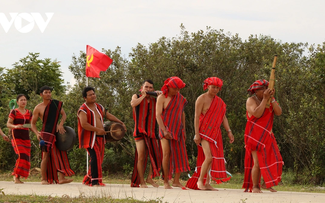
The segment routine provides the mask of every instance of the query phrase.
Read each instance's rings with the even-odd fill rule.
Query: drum
[[[56,146],[59,150],[63,151],[67,151],[71,149],[72,149],[76,142],[77,138],[76,139],[76,134],[73,128],[72,128],[68,126],[64,126],[64,128],[66,132],[63,134],[58,133],[56,137]]]
[[[125,134],[125,130],[122,124],[115,122],[105,122],[104,124],[104,128],[106,132],[105,138],[106,140],[106,142],[112,142],[121,140],[124,136]]]

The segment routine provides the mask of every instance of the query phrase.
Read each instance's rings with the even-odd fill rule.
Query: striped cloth
[[[255,81],[249,88],[248,90],[247,90],[250,95],[253,95],[254,94],[256,90],[263,88],[264,86],[267,87],[268,87],[269,83],[268,81],[263,79],[263,80],[262,79]]]
[[[168,93],[168,87],[181,89],[185,87],[186,84],[178,77],[174,76],[172,77],[171,77],[165,80],[164,83],[163,88],[162,86],[161,90],[167,99]]]
[[[223,81],[220,79],[216,77],[211,77],[207,78],[204,82],[203,89],[205,90],[207,89],[209,85],[214,85],[219,87],[221,91],[221,87],[223,86]]]
[[[256,150],[257,152],[261,174],[263,178],[267,188],[278,185],[281,180],[283,161],[272,130],[273,123],[273,119],[274,115],[272,105],[270,105],[270,109],[265,109],[263,115],[259,118],[254,117],[253,115],[249,118],[246,112],[247,122],[245,132],[245,149],[246,147],[244,167],[245,166],[244,182],[242,187],[245,188],[245,191],[252,191],[253,184],[251,175],[252,167],[254,166],[254,162],[252,157],[251,152]]]
[[[177,95],[173,96],[168,105],[164,110],[162,114],[162,119],[167,130],[171,133],[172,138],[173,139],[169,140],[171,152],[170,162],[169,179],[171,179],[173,173],[185,172],[190,170],[185,142],[185,136],[182,121],[182,115],[185,107],[188,101],[179,93]],[[160,128],[159,137],[162,139],[164,136],[163,132]]]
[[[23,128],[19,129],[12,129],[12,137],[11,141],[13,148],[15,152],[18,156],[13,173],[11,174],[17,177],[21,176],[22,177],[26,178],[29,176],[30,164],[30,157],[31,145],[29,135],[29,129],[27,128]],[[30,111],[26,109],[26,111],[23,115],[18,109],[15,109],[10,112],[9,117],[13,120],[13,124],[15,125],[22,124],[26,124],[30,123],[30,122],[32,115]]]
[[[65,151],[61,151],[56,147],[55,142],[55,140],[49,148],[50,150],[50,154],[49,158],[50,158],[47,165],[47,180],[49,184],[55,183],[53,182],[59,183],[58,177],[57,173],[60,172],[64,174],[66,176],[71,176],[75,173],[71,170],[66,150]],[[43,119],[43,124],[41,132],[41,134],[45,135],[45,134],[49,135],[51,134],[55,135],[56,133],[56,129],[61,110],[63,103],[60,101],[55,100],[51,100],[51,101],[47,106],[45,109]],[[43,159],[43,155],[44,151],[42,154]]]
[[[98,185],[105,186],[105,185],[102,180],[103,175],[102,172],[102,165],[104,157],[105,146],[104,142],[104,136],[99,136],[97,135],[93,148],[87,148],[87,151],[90,157],[90,162],[88,171],[86,175],[85,175],[82,183],[89,186]]]
[[[97,135],[95,131],[89,131],[82,128],[81,123],[78,116],[78,130],[79,144],[79,148],[85,148],[90,156],[90,163],[87,174],[85,175],[83,180],[83,184],[90,186],[96,185],[98,184],[103,186],[105,185],[102,181],[102,165],[104,157],[105,141],[104,136]],[[92,111],[84,102],[79,109],[77,114],[84,112],[87,116],[87,122],[91,125],[96,127],[96,115],[94,111]],[[101,104],[95,103],[96,107],[96,110],[100,117],[103,126],[103,120],[105,116],[105,109]]]
[[[159,171],[161,170],[162,156],[162,151],[158,135],[156,119],[156,98],[150,97],[150,102],[148,103],[146,98],[137,106],[133,110],[133,118],[135,122],[135,126],[133,135],[136,141],[139,140],[144,139],[147,148],[145,156],[144,167],[144,171],[146,170],[147,162],[147,158],[149,154],[149,156],[153,172],[151,179],[155,177],[160,176]],[[137,149],[135,149],[135,153],[134,168],[131,180],[131,187],[139,187],[140,181],[139,175],[137,167],[138,163],[138,156]],[[138,94],[138,98],[140,97]]]
[[[211,179],[218,183],[229,181],[231,177],[227,177],[225,165],[225,160],[223,150],[223,144],[221,131],[220,127],[223,121],[226,111],[226,105],[220,97],[215,96],[212,101],[210,106],[208,110],[205,114],[200,114],[200,125],[199,130],[201,139],[208,140],[213,159],[212,160],[211,169],[209,172]],[[197,184],[201,171],[201,167],[205,159],[204,153],[200,144],[198,150],[197,165],[194,173],[191,178],[187,181],[186,187],[193,189],[198,189]],[[205,184],[207,176],[206,174],[204,180],[204,184]]]

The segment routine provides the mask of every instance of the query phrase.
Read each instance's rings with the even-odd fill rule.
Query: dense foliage
[[[107,71],[101,73],[101,79],[89,78],[89,85],[96,87],[97,100],[107,108],[113,114],[125,122],[128,130],[125,138],[117,143],[110,143],[106,144],[105,159],[103,165],[104,174],[113,173],[123,171],[128,174],[132,170],[135,146],[132,134],[134,125],[130,103],[132,95],[138,92],[142,81],[146,79],[153,79],[155,89],[160,89],[165,79],[171,76],[178,76],[186,83],[186,87],[180,91],[190,101],[185,109],[187,123],[186,127],[187,137],[187,148],[190,161],[191,169],[195,168],[196,147],[193,141],[194,131],[194,105],[197,97],[203,93],[202,83],[206,77],[217,76],[225,82],[219,95],[227,105],[227,116],[235,138],[235,143],[230,145],[223,128],[225,157],[227,161],[227,170],[233,173],[243,171],[244,155],[244,132],[246,123],[245,104],[247,97],[247,89],[257,79],[269,79],[270,72],[274,54],[278,55],[276,70],[276,98],[283,110],[283,114],[279,117],[275,117],[273,129],[285,163],[284,169],[295,173],[296,182],[309,182],[317,184],[323,183],[325,179],[325,162],[323,158],[325,154],[325,54],[325,43],[321,45],[309,45],[305,43],[291,43],[278,41],[269,36],[258,35],[251,35],[246,41],[239,38],[237,34],[233,35],[222,30],[216,30],[209,28],[193,33],[188,33],[182,25],[180,35],[171,39],[163,37],[147,46],[140,44],[133,48],[128,57],[122,56],[119,46],[114,50],[101,50],[113,59],[113,63]],[[32,109],[39,101],[37,89],[44,84],[55,86],[54,98],[62,100],[67,114],[66,124],[77,130],[77,120],[76,113],[83,100],[81,94],[82,89],[85,85],[85,54],[82,50],[79,56],[73,56],[71,64],[69,68],[77,81],[65,94],[63,90],[61,74],[58,68],[59,64],[48,59],[41,60],[37,59],[38,54],[31,54],[17,63],[10,69],[0,68],[1,78],[0,89],[1,93],[0,104],[0,127],[4,128],[9,110],[7,103],[19,93],[29,94],[30,99],[27,108]],[[9,143],[5,143],[1,139],[0,158],[0,170],[9,170],[13,168],[15,155]],[[72,169],[79,173],[84,173],[86,166],[86,152],[76,146],[69,153]],[[31,134],[33,141],[32,167],[39,166],[40,156],[35,136]],[[43,76],[35,78],[35,74]]]

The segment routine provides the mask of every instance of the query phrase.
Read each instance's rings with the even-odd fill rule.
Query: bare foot
[[[59,184],[64,184],[69,183],[73,181],[73,179],[61,179],[60,181],[59,179]]]
[[[170,183],[164,183],[164,188],[167,189],[174,189],[168,184]]]
[[[202,181],[198,181],[197,184],[198,189],[203,190],[207,190],[207,189],[203,183]]]
[[[261,188],[267,190],[269,190],[271,192],[276,192],[278,191],[272,188],[273,187],[267,188],[265,184],[266,183],[262,184]]]
[[[253,187],[252,192],[253,193],[262,193],[262,192],[259,187]]]
[[[140,183],[140,188],[148,188],[148,187],[145,182],[144,183]]]
[[[160,186],[151,179],[147,179],[146,181],[147,183],[152,185],[152,186],[157,188]]]
[[[41,183],[43,185],[49,185],[48,181],[46,180],[42,180]]]
[[[175,183],[175,181],[172,185],[173,187],[177,187],[184,188],[184,186],[179,182]]]
[[[206,190],[217,191],[219,190],[213,187],[209,184],[206,184],[205,186]]]
[[[25,182],[23,182],[18,178],[20,177],[15,177],[14,175],[14,180],[15,184],[23,184]]]

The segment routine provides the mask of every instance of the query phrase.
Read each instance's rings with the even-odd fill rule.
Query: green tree
[[[28,96],[30,93],[34,92],[39,95],[39,88],[45,85],[51,86],[55,89],[58,94],[64,93],[65,89],[62,77],[62,73],[59,67],[60,67],[59,62],[50,60],[49,58],[39,59],[39,53],[29,53],[29,55],[21,59],[17,62],[13,64],[13,68],[7,69],[7,73],[4,79],[6,81],[12,85],[12,90],[14,94],[24,94]]]

